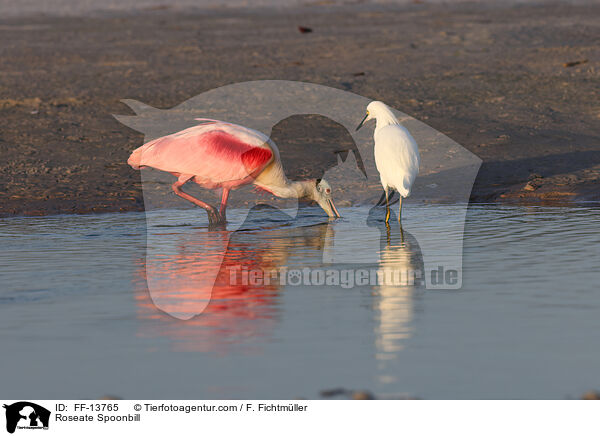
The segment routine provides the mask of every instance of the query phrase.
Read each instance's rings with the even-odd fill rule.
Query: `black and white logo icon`
[[[14,433],[16,429],[48,429],[50,416],[51,412],[45,408],[34,403],[22,401],[23,402],[17,402],[10,405],[2,405],[6,410],[6,429],[10,434]]]

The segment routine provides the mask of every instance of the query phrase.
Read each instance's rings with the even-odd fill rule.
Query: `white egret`
[[[376,165],[384,191],[383,195],[378,204],[382,203],[385,195],[386,207],[385,223],[389,223],[390,213],[390,190],[392,197],[395,190],[400,194],[398,220],[401,226],[402,199],[409,196],[415,179],[419,171],[420,159],[417,143],[407,129],[403,127],[388,106],[379,101],[372,101],[367,107],[365,116],[356,129],[360,129],[367,120],[376,119],[376,124],[374,135],[374,153]]]

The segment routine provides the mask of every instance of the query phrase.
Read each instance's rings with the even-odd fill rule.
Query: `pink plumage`
[[[249,183],[266,167],[273,157],[273,153],[269,145],[270,139],[261,133],[244,127],[218,121],[210,120],[210,122],[189,128],[180,132],[153,140],[134,151],[127,162],[134,168],[150,167],[178,175],[193,175],[193,181],[209,189],[224,187],[231,189]]]
[[[225,213],[230,190],[250,183],[277,196],[287,198],[308,198],[316,201],[327,213],[330,217],[340,217],[330,195],[331,189],[325,180],[313,180],[290,182],[284,174],[277,147],[267,136],[257,131],[238,125],[221,121],[199,118],[200,124],[176,133],[153,140],[134,150],[127,162],[135,169],[149,167],[170,173],[179,178],[172,186],[174,192],[179,196],[203,208],[207,211],[210,224],[225,224]],[[219,210],[185,192],[180,188],[189,181],[193,181],[208,189],[222,188],[222,198]]]

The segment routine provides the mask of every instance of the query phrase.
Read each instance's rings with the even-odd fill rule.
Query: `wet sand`
[[[119,100],[133,98],[159,108],[168,108],[215,87],[246,80],[281,79],[314,82],[382,100],[451,137],[484,161],[472,192],[471,201],[569,205],[600,200],[600,158],[599,67],[600,5],[531,5],[510,7],[466,4],[450,6],[421,4],[402,6],[314,6],[300,9],[239,11],[154,9],[136,13],[100,14],[83,18],[38,16],[0,19],[0,216],[143,210],[140,174],[125,163],[130,152],[143,143],[143,136],[117,122],[111,115],[132,113]],[[319,169],[350,144],[350,136],[321,119],[296,117],[277,127],[286,134],[277,139],[290,178],[318,176]],[[318,163],[306,158],[306,147],[317,150]],[[312,28],[310,33],[298,32],[299,25]]]

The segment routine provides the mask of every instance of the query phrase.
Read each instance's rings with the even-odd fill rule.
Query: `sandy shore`
[[[385,101],[456,140],[484,161],[471,195],[474,202],[520,202],[528,204],[567,204],[600,200],[600,148],[599,67],[600,5],[487,6],[466,4],[451,6],[421,4],[395,7],[371,6],[317,7],[248,13],[231,11],[189,12],[159,8],[139,13],[104,14],[88,18],[32,16],[0,20],[0,215],[98,212],[143,210],[140,175],[125,164],[130,151],[142,144],[142,136],[117,122],[110,114],[131,112],[119,100],[129,97],[165,109],[215,87],[246,80],[281,79],[319,83]],[[282,145],[284,163],[291,177],[318,176],[315,164],[302,158],[306,145],[322,150],[325,163],[344,145],[322,120],[294,120],[287,128],[297,133],[294,140]],[[311,27],[312,33],[299,33],[298,25]]]

